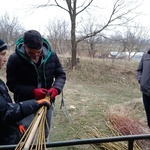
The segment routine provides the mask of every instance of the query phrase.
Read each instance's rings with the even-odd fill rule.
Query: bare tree
[[[96,36],[92,36],[94,37],[91,37],[85,40],[86,41],[88,45],[88,49],[89,55],[90,57],[94,58],[96,53],[98,50],[95,49],[97,48],[95,48],[97,43],[99,42],[97,41],[100,41],[98,37]]]
[[[91,33],[89,33],[77,39],[76,36],[76,19],[78,15],[84,11],[92,4],[94,0],[83,1],[83,3],[80,2],[80,6],[77,6],[77,0],[64,0],[62,1],[58,0],[54,0],[52,4],[52,1],[48,0],[48,1],[45,5],[37,6],[39,7],[37,8],[42,7],[56,6],[64,10],[68,13],[70,17],[71,27],[71,37],[72,55],[72,62],[71,66],[73,69],[76,65],[76,60],[77,44],[82,41],[90,37],[92,37],[98,34],[110,26],[115,25],[120,25],[125,24],[133,19],[136,16],[130,17],[127,16],[132,13],[132,11],[136,9],[137,7],[136,2],[138,1],[136,0],[126,3],[128,1],[124,0],[116,0],[113,5],[112,8],[112,10],[108,18],[107,20],[106,18],[106,22],[104,22],[102,27],[98,29]],[[99,6],[101,3],[98,2]],[[118,23],[116,22],[117,20],[118,22]],[[100,19],[99,21],[101,21]],[[134,7],[131,7],[132,6]]]
[[[99,49],[96,49],[97,44],[101,44],[99,43],[103,41],[102,40],[103,35],[98,34],[94,36],[92,36],[90,37],[85,39],[84,41],[87,43],[89,55],[90,57],[94,58],[96,53],[98,50]],[[81,29],[83,31],[80,31],[80,37],[82,34],[87,35],[88,33],[92,33],[100,27],[101,26],[97,24],[97,25],[95,24],[96,20],[95,18],[91,19],[93,18],[88,18],[87,23],[84,24]]]
[[[48,35],[47,37],[51,44],[53,49],[60,54],[66,53],[68,50],[68,43],[70,40],[69,33],[69,29],[68,31],[69,26],[67,22],[65,20],[61,21],[63,20],[57,20],[53,21],[49,21],[48,27],[47,25],[46,27],[48,32],[47,36]]]
[[[149,38],[149,31],[146,29],[138,25],[133,26],[135,27],[127,27],[127,31],[125,32],[123,37],[122,38],[120,42],[122,43],[123,49],[124,52],[128,52],[128,59],[130,62],[130,58],[131,60],[136,54],[138,52],[143,49],[144,49],[144,48],[146,44],[146,42]]]
[[[17,17],[13,17],[12,20],[6,12],[4,16],[1,16],[0,21],[0,37],[5,41],[11,45],[9,46],[13,46],[15,43],[17,38],[21,37],[23,35],[24,31],[23,27],[20,26],[22,25],[20,25]]]

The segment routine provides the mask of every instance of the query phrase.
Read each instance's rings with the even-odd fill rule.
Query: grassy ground
[[[117,105],[121,108],[120,112],[124,111],[128,111],[129,116],[138,120],[139,120],[146,125],[146,121],[143,107],[141,97],[141,92],[139,91],[139,87],[136,80],[136,70],[138,63],[128,62],[117,60],[113,65],[110,60],[105,61],[97,60],[82,59],[76,70],[72,71],[66,70],[67,74],[67,81],[64,90],[64,98],[68,113],[69,113],[69,119],[65,115],[59,107],[60,107],[61,96],[57,97],[55,106],[54,115],[51,132],[51,141],[56,141],[69,140],[81,138],[86,138],[88,133],[92,131],[90,130],[96,127],[96,128],[103,133],[109,136],[111,136],[110,130],[106,127],[106,115],[109,110],[113,107]],[[63,150],[70,149],[74,150],[75,149],[80,150],[89,149],[93,148],[89,146],[75,146],[71,147],[53,148],[54,149]],[[69,122],[70,118],[71,122]]]

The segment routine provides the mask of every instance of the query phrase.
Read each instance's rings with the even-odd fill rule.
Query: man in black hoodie
[[[10,91],[14,93],[14,99],[16,102],[19,101],[25,101],[28,99],[32,98],[39,99],[43,98],[48,94],[53,101],[54,102],[56,96],[61,93],[62,90],[64,86],[66,79],[66,75],[60,62],[58,57],[54,51],[52,51],[50,45],[47,40],[43,38],[39,32],[35,30],[30,30],[26,32],[25,31],[23,38],[19,39],[16,43],[16,47],[15,51],[9,58],[7,65],[7,87],[8,85]],[[51,106],[47,113],[47,121],[48,125],[46,129],[46,136],[48,142],[49,140],[49,132],[50,128],[53,109],[53,106]],[[33,118],[32,116],[31,118],[27,118],[24,122],[26,124],[27,122],[27,128]]]

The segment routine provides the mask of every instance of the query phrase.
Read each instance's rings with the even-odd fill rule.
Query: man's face
[[[41,57],[43,53],[42,48],[40,49],[32,49],[25,46],[24,46],[27,53],[30,58],[34,60],[35,59],[39,59],[40,55]]]
[[[2,69],[2,68],[6,62],[7,61],[6,56],[6,50],[2,50],[4,51],[0,52],[0,69]]]

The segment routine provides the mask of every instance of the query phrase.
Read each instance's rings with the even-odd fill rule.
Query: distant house
[[[136,61],[140,61],[144,53],[145,52],[138,52],[134,53],[136,52],[131,52],[130,55],[131,60]]]
[[[123,52],[111,51],[108,56],[108,58],[121,59],[129,60],[129,56],[130,58],[130,60],[136,61],[140,61],[144,53],[145,52],[130,52],[132,53],[127,52]]]
[[[127,55],[126,52],[121,52],[115,51],[111,51],[108,56],[108,58],[112,58],[121,59],[126,59]]]

